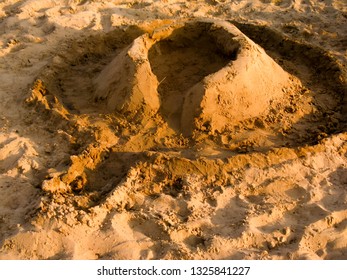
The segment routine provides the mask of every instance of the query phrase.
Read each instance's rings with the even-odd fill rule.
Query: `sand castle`
[[[158,112],[171,124],[185,135],[190,135],[194,129],[217,131],[221,131],[227,126],[265,113],[272,102],[278,100],[286,92],[285,88],[291,85],[292,79],[262,48],[253,42],[232,24],[228,22],[216,20],[191,20],[189,21],[179,21],[154,30],[151,35],[147,33],[135,39],[133,43],[112,60],[95,79],[95,100],[105,100],[108,110],[120,112],[132,119],[145,119]],[[194,74],[187,71],[193,62]],[[203,53],[198,49],[204,49],[208,51]],[[197,76],[195,80],[191,81],[193,75]]]

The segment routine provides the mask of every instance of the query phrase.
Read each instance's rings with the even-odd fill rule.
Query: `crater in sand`
[[[196,84],[200,82],[207,76],[220,70],[237,57],[237,53],[239,49],[239,44],[231,38],[229,42],[234,42],[235,46],[230,52],[225,52],[215,39],[212,33],[210,24],[204,23],[198,23],[184,26],[176,29],[166,38],[157,42],[149,49],[148,56],[152,71],[156,76],[159,82],[158,87],[158,91],[161,102],[160,114],[163,115],[168,123],[178,131],[180,127],[180,121],[186,92]],[[227,31],[224,31],[224,36],[228,36]],[[228,37],[232,37],[231,33]]]

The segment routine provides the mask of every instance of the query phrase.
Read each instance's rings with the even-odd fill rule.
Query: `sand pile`
[[[343,9],[336,0],[327,8],[320,2],[312,6],[284,1],[273,4],[261,1],[190,1],[184,4],[179,1],[82,1],[78,4],[35,1],[8,1],[0,6],[4,15],[1,27],[14,32],[16,39],[2,33],[2,60],[6,66],[1,68],[2,126],[0,141],[0,195],[4,198],[0,205],[1,258],[42,259],[331,259],[346,258],[346,157],[347,153],[346,114],[346,77],[343,41],[338,35],[330,45],[324,38],[335,38],[323,22],[321,28],[327,32],[314,39],[315,26],[301,25],[301,20],[308,22],[307,13],[319,21],[338,17],[343,21]],[[267,19],[266,23],[254,22],[253,18]],[[335,27],[343,35],[344,30],[338,22]],[[294,21],[284,25],[287,16]]]
[[[271,103],[275,102],[293,87],[293,78],[278,65],[258,46],[249,39],[233,25],[227,22],[207,20],[203,21],[193,21],[174,23],[154,30],[151,35],[147,33],[136,39],[131,46],[119,54],[100,74],[95,80],[96,89],[95,96],[96,100],[106,100],[108,111],[113,111],[142,120],[146,120],[159,111],[165,120],[177,130],[189,136],[196,128],[213,131],[221,131],[226,127],[267,112]]]

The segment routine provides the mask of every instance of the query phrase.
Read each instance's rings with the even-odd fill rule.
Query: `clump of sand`
[[[110,112],[114,111],[126,115],[130,118],[145,120],[160,111],[164,119],[186,135],[191,135],[195,129],[208,126],[211,131],[222,131],[228,125],[236,124],[241,121],[267,113],[271,104],[279,100],[283,95],[291,90],[294,78],[287,73],[268,56],[263,49],[255,44],[230,23],[219,21],[207,20],[203,21],[196,20],[186,22],[182,21],[169,24],[154,30],[151,34],[147,33],[138,38],[127,48],[118,55],[99,75],[95,80],[96,89],[95,96],[96,100],[106,100],[107,106]]]

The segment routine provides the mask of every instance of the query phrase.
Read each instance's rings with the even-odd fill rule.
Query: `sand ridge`
[[[277,11],[286,11],[295,19],[307,20],[305,12],[309,11],[315,20],[321,14],[335,14],[343,19],[346,8],[338,1],[326,8],[312,0],[308,4],[286,1],[270,4],[259,0],[250,5],[256,12],[250,10],[248,1],[191,1],[184,4],[172,1],[83,1],[77,4],[67,0],[55,7],[48,1],[10,1],[2,7],[4,14],[0,28],[12,27],[17,39],[9,39],[9,33],[2,33],[2,61],[11,67],[4,70],[2,90],[4,114],[0,148],[1,193],[5,198],[1,204],[1,258],[42,259],[337,259],[346,257],[345,235],[346,205],[346,90],[345,57],[339,36],[317,47],[316,43],[331,35],[304,36],[306,41],[296,39],[306,32],[315,32],[315,27],[305,31],[297,20],[283,27],[281,19],[275,20]],[[266,14],[274,23],[261,24],[252,20]],[[247,90],[252,94],[255,86],[259,89],[257,98],[243,99]],[[243,16],[224,21],[238,10]],[[181,14],[195,19],[175,20]],[[262,87],[271,90],[261,93]]]

